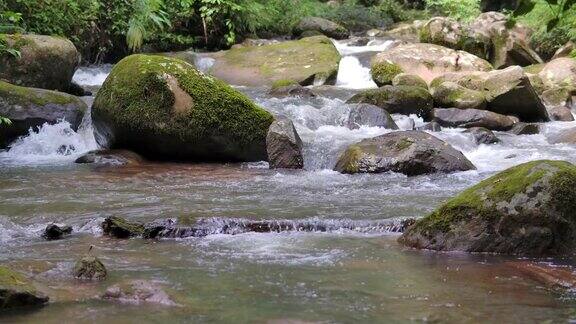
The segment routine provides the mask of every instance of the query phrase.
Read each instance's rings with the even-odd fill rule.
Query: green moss
[[[523,68],[523,69],[525,73],[536,74],[540,73],[545,66],[545,64],[535,64],[524,67]]]
[[[25,277],[19,273],[13,271],[6,267],[0,266],[0,289],[16,288],[20,290],[33,290],[33,288]]]
[[[573,49],[569,55],[569,57],[574,58],[576,59],[576,49],[574,49],[574,51]]]
[[[339,52],[331,41],[326,36],[314,36],[295,41],[289,41],[263,46],[256,46],[236,48],[226,51],[222,59],[226,61],[226,65],[230,65],[248,69],[254,69],[258,71],[261,76],[273,82],[280,80],[294,80],[300,83],[318,74],[323,73],[328,76],[337,73],[339,63],[341,58]]]
[[[554,199],[567,209],[572,209],[576,196],[574,189],[576,184],[576,168],[570,162],[542,160],[525,163],[506,170],[495,175],[462,192],[462,193],[448,201],[435,211],[417,222],[415,226],[415,230],[426,233],[448,232],[453,224],[474,217],[479,217],[495,222],[503,215],[496,208],[497,203],[509,202],[515,195],[526,192],[526,189],[544,177],[550,171],[556,172],[551,180]]]
[[[125,58],[116,65],[98,93],[93,106],[94,113],[106,120],[110,120],[117,128],[130,135],[143,134],[148,138],[159,136],[187,146],[187,150],[193,150],[198,157],[206,158],[215,155],[217,151],[224,158],[246,159],[246,153],[258,143],[264,143],[268,129],[273,120],[273,116],[263,109],[257,106],[248,98],[221,81],[203,74],[184,61],[168,57],[141,55],[133,55]],[[179,87],[191,98],[192,106],[179,112],[175,112],[173,107],[176,99],[167,82],[168,77],[176,78]],[[129,143],[136,146],[140,143]]]
[[[273,90],[276,89],[283,87],[299,84],[296,81],[292,80],[285,79],[281,79],[274,82],[273,81],[272,88]]]
[[[5,100],[12,104],[22,105],[31,104],[39,106],[45,106],[49,104],[67,105],[68,104],[77,103],[79,99],[67,94],[55,91],[34,89],[17,86],[0,80],[0,96]]]
[[[351,174],[358,173],[360,170],[359,162],[363,155],[362,149],[358,145],[353,145],[348,148],[339,162],[340,166],[336,167],[343,173],[347,173]]]
[[[408,138],[404,138],[397,142],[396,145],[396,149],[399,150],[404,150],[412,146],[413,143],[414,145],[414,141]]]
[[[371,73],[373,81],[379,86],[388,85],[392,84],[393,79],[399,74],[404,72],[400,66],[394,63],[383,61],[385,62],[379,62],[372,65],[371,69]]]

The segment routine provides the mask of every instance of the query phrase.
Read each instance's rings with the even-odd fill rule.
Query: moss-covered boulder
[[[507,116],[484,110],[472,109],[464,109],[450,108],[442,109],[436,108],[432,110],[432,119],[437,122],[442,126],[447,127],[459,127],[463,128],[482,127],[492,130],[499,130],[497,131],[510,130],[519,120],[515,117]]]
[[[108,273],[106,268],[99,258],[89,255],[87,255],[78,260],[75,264],[73,271],[73,276],[78,279],[87,280],[96,280],[100,281],[106,279]]]
[[[416,75],[414,75],[403,73],[402,73],[395,75],[395,76],[392,80],[392,85],[397,86],[414,86],[421,87],[425,89],[428,89],[428,84],[420,77]]]
[[[508,254],[538,256],[573,255],[576,242],[576,221],[574,211],[576,207],[576,167],[569,162],[541,160],[522,164],[506,170],[466,190],[440,207],[429,215],[419,220],[405,232],[400,239],[401,243],[412,247],[446,251],[489,252]]]
[[[371,70],[372,77],[376,83],[382,85],[392,81],[395,76],[401,73],[407,73],[417,75],[429,83],[435,78],[446,73],[454,72],[473,71],[487,71],[492,70],[492,66],[486,61],[472,54],[463,51],[459,51],[433,44],[417,43],[415,44],[404,44],[385,51],[378,54],[373,58]]]
[[[144,225],[140,223],[134,222],[130,222],[123,218],[117,216],[113,216],[105,219],[101,225],[104,234],[116,238],[124,239],[127,238],[142,235],[144,231]]]
[[[350,32],[344,27],[336,23],[326,19],[317,17],[303,17],[300,21],[295,27],[293,31],[294,36],[298,37],[304,34],[310,34],[310,32],[317,33],[332,38],[339,40],[348,38],[350,36]]]
[[[7,310],[15,308],[40,306],[46,304],[49,300],[49,298],[36,290],[31,282],[21,274],[14,271],[6,267],[0,266],[0,313]]]
[[[405,174],[411,176],[434,173],[448,173],[475,169],[474,165],[460,152],[445,142],[425,132],[419,131],[401,131],[390,133],[373,138],[363,140],[348,147],[346,151],[341,155],[334,169],[339,172],[348,174],[361,173],[382,173],[391,171]]]
[[[558,88],[566,87],[564,88],[576,89],[576,58],[565,57],[559,58],[547,63],[543,68],[538,75],[542,80],[547,89]]]
[[[435,105],[439,107],[466,109],[485,109],[487,103],[483,92],[466,88],[454,82],[446,81],[434,87],[432,93]]]
[[[340,60],[340,54],[330,39],[324,36],[315,36],[293,41],[289,41],[276,44],[252,47],[235,48],[227,51],[219,52],[213,55],[215,62],[210,71],[214,76],[231,84],[249,86],[269,86],[279,80],[286,80],[303,85],[322,84],[335,84]]]
[[[10,119],[11,125],[0,124],[0,149],[5,147],[11,142],[20,136],[28,134],[30,128],[37,128],[45,123],[54,124],[63,119],[69,122],[74,130],[78,128],[84,114],[87,109],[87,105],[77,97],[60,92],[42,89],[21,87],[6,82],[0,81],[0,115]]]
[[[384,109],[391,114],[402,114],[406,115],[415,114],[424,118],[428,119],[433,106],[433,99],[427,89],[421,87],[411,86],[392,86],[388,85],[377,89],[371,89],[363,91],[355,95],[346,102],[349,103],[361,103],[374,105]]]
[[[0,78],[16,85],[53,90],[67,91],[70,85],[73,76],[79,64],[80,56],[74,45],[68,40],[64,38],[50,36],[27,34],[28,35],[18,34],[8,35],[4,34],[0,34],[0,38],[4,39],[9,47],[16,49],[20,52],[20,56],[16,57],[9,55],[0,55]]]
[[[93,104],[92,116],[101,145],[113,148],[128,149],[152,159],[177,159],[203,161],[255,161],[266,160],[266,135],[273,118],[271,114],[256,105],[245,96],[222,82],[198,71],[189,64],[177,59],[158,56],[132,55],[122,60],[116,65],[98,93]]]

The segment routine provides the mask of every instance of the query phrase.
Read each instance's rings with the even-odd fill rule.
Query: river
[[[576,146],[547,144],[546,134],[576,126],[576,122],[551,122],[544,125],[542,134],[518,136],[496,132],[502,142],[494,145],[476,145],[471,135],[462,133],[463,129],[447,129],[434,134],[463,152],[477,166],[477,171],[410,177],[392,173],[373,175],[344,175],[331,171],[339,154],[348,144],[391,131],[377,127],[345,128],[349,107],[343,102],[360,89],[375,87],[369,76],[369,55],[386,49],[390,42],[377,41],[367,46],[353,47],[336,43],[343,56],[336,87],[316,87],[319,98],[270,99],[263,88],[238,88],[267,110],[291,117],[304,143],[305,170],[268,170],[266,162],[237,164],[186,164],[156,163],[118,168],[100,168],[72,163],[83,153],[97,148],[88,115],[77,133],[65,122],[47,125],[14,143],[9,151],[0,152],[0,262],[31,275],[50,292],[51,304],[36,311],[7,313],[0,321],[58,323],[62,321],[124,323],[128,322],[323,323],[376,322],[538,322],[542,321],[565,322],[576,314],[576,301],[570,292],[553,292],[516,273],[510,263],[518,260],[512,257],[419,251],[404,248],[396,242],[398,234],[389,232],[379,223],[424,216],[448,198],[496,172],[529,160],[556,159],[576,162]],[[139,221],[174,218],[190,223],[203,218],[217,233],[203,238],[169,239],[153,242],[139,239],[117,240],[101,236],[100,222],[112,214]],[[151,281],[165,289],[177,306],[117,303],[97,298],[108,286],[134,279]],[[231,219],[294,220],[329,225],[327,232],[248,233],[236,235],[218,234],[218,229]],[[104,283],[80,284],[70,277],[74,261],[87,252],[91,245],[111,273]],[[87,88],[98,89],[112,66],[81,67],[74,79]],[[51,222],[73,225],[75,234],[64,240],[47,242],[40,237],[43,229]],[[412,124],[407,116],[393,116],[400,128],[407,129]],[[549,259],[550,264],[575,264],[574,260]],[[418,127],[424,122],[415,116],[411,116]]]

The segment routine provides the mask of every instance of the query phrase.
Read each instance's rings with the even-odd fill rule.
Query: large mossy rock
[[[476,32],[472,29],[451,18],[443,17],[434,17],[425,23],[420,32],[420,41],[423,43],[429,43],[447,47],[452,49],[464,51],[475,55],[483,59],[489,59],[492,47],[491,39],[485,34]]]
[[[388,85],[377,89],[371,89],[363,91],[355,95],[346,102],[352,104],[370,104],[382,108],[391,114],[403,114],[405,115],[416,114],[427,119],[433,107],[433,99],[427,89],[415,86],[392,86]]]
[[[115,238],[124,239],[137,236],[142,235],[145,229],[144,225],[140,223],[132,222],[120,217],[116,216],[112,216],[107,218],[102,222],[101,227],[103,231],[104,235],[110,236]]]
[[[93,105],[92,116],[101,145],[114,148],[128,149],[152,159],[177,159],[201,161],[259,161],[267,159],[266,148],[266,135],[274,116],[257,106],[245,96],[222,82],[198,71],[189,64],[177,59],[158,56],[132,55],[122,60],[116,65],[98,93]]]
[[[405,174],[411,176],[441,172],[446,173],[471,170],[475,169],[474,165],[459,151],[455,149],[445,142],[425,132],[419,131],[399,131],[364,140],[348,147],[346,151],[339,158],[334,170],[345,174],[364,173],[381,173],[391,171]]]
[[[0,81],[0,116],[11,119],[12,125],[0,125],[0,149],[5,147],[19,136],[28,134],[30,128],[37,128],[45,123],[54,124],[63,119],[69,122],[74,130],[78,129],[84,114],[87,109],[87,105],[77,97],[60,92],[42,89],[21,87],[6,82]]]
[[[418,43],[414,44],[404,44],[378,54],[373,58],[371,70],[373,80],[380,86],[392,83],[395,76],[401,73],[407,73],[417,75],[429,83],[435,78],[446,73],[468,71],[488,71],[492,70],[492,66],[486,61],[472,54],[463,51],[459,51],[433,44]]]
[[[293,41],[289,41],[276,44],[253,47],[236,48],[214,54],[215,63],[210,70],[211,74],[230,84],[248,86],[269,86],[278,81],[298,83],[302,85],[309,85],[322,83],[329,84],[335,84],[341,56],[330,39],[324,36],[315,36]]]
[[[344,27],[336,23],[326,19],[317,17],[305,17],[297,24],[293,31],[294,35],[298,37],[304,35],[312,35],[315,33],[325,35],[325,36],[339,40],[348,38],[350,36],[350,32]]]
[[[544,66],[538,75],[545,85],[546,89],[551,89],[560,87],[573,89],[576,90],[576,58],[566,58],[559,58],[549,62]]]
[[[433,88],[432,94],[434,99],[434,103],[439,107],[466,109],[485,109],[487,104],[485,96],[483,92],[466,88],[454,82],[446,81],[448,82],[443,82]]]
[[[11,270],[6,267],[0,266],[0,314],[4,311],[15,308],[39,306],[46,304],[48,302],[49,298],[36,290],[30,281],[20,274]]]
[[[487,252],[520,255],[540,256],[573,255],[576,244],[576,221],[575,217],[576,203],[576,167],[569,162],[544,160],[522,164],[504,171],[466,190],[440,207],[431,214],[418,221],[406,231],[400,239],[401,243],[412,247],[446,251]]]
[[[17,57],[9,55],[0,55],[0,78],[17,85],[30,87],[64,91],[68,90],[73,76],[79,64],[80,56],[74,45],[68,40],[64,38],[58,37],[39,35],[28,35],[16,34],[12,35],[0,34],[0,39],[4,39],[9,47],[18,50],[21,56]]]
[[[484,110],[470,109],[463,109],[451,108],[441,109],[435,108],[432,112],[432,119],[444,127],[460,127],[464,128],[483,127],[492,130],[502,131],[509,130],[513,127],[515,123],[519,122],[518,118],[503,115]]]

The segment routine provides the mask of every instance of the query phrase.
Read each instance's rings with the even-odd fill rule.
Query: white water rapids
[[[368,54],[386,50],[393,42],[375,40],[364,46],[349,46],[343,42],[336,41],[335,45],[342,55],[336,87],[332,91],[317,98],[307,100],[296,98],[275,99],[267,97],[262,90],[254,90],[241,88],[259,104],[274,113],[285,115],[292,119],[305,144],[305,168],[311,171],[315,170],[332,169],[340,153],[346,146],[362,139],[377,136],[391,131],[383,128],[365,126],[351,131],[346,126],[350,107],[345,104],[345,98],[351,96],[345,91],[358,91],[349,89],[363,89],[376,87],[370,76],[369,63],[361,59]],[[541,134],[516,136],[505,133],[496,133],[502,140],[500,144],[486,145],[476,145],[470,134],[463,134],[461,129],[446,129],[434,135],[446,141],[464,153],[476,166],[479,172],[493,172],[524,162],[541,158],[572,160],[576,150],[575,146],[562,144],[550,145],[546,139],[547,135],[568,128],[576,126],[576,122],[550,122],[543,125]],[[89,115],[87,115],[78,131],[74,132],[66,121],[53,125],[45,125],[13,143],[8,151],[0,152],[0,163],[12,165],[63,164],[70,163],[81,154],[98,148],[94,138]],[[112,69],[110,65],[96,67],[82,67],[75,74],[74,81],[85,87],[99,87]],[[410,118],[397,114],[394,118],[401,129],[409,129],[411,125]],[[418,126],[424,123],[415,116],[411,116]],[[203,68],[213,63],[201,59]],[[89,103],[92,98],[86,98]]]

